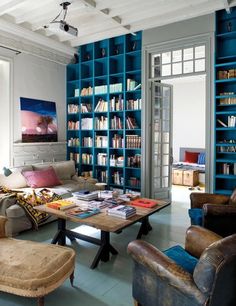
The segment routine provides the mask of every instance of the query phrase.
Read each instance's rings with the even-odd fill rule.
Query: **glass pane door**
[[[171,175],[172,153],[172,117],[171,113],[172,107],[172,86],[170,85],[162,84],[156,81],[151,81],[152,97],[152,115],[151,124],[152,128],[151,151],[151,198],[159,198],[171,201]]]

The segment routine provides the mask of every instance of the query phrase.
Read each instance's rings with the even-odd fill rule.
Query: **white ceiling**
[[[202,15],[208,14],[220,9],[227,8],[236,5],[236,0],[128,0],[71,0],[71,5],[68,6],[68,12],[66,18],[66,22],[78,29],[78,36],[63,35],[63,31],[56,34],[51,31],[50,28],[44,30],[44,26],[49,24],[60,12],[61,8],[60,4],[64,0],[0,0],[0,28],[2,33],[16,36],[20,39],[28,41],[52,48],[71,55],[74,51],[73,47],[81,45],[89,42],[96,41],[106,38],[159,26]]]

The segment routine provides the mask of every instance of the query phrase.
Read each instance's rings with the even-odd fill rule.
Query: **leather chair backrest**
[[[209,306],[217,306],[221,305],[228,306],[235,305],[236,297],[236,233],[211,244],[202,254],[195,268],[193,275],[194,281],[199,290],[205,294],[209,295]]]

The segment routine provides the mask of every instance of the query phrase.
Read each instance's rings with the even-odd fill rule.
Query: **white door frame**
[[[142,122],[146,122],[142,126],[142,171],[141,175],[142,187],[141,189],[142,195],[148,197],[150,188],[149,189],[151,177],[149,171],[149,161],[148,156],[150,156],[150,149],[147,142],[151,124],[150,118],[151,111],[149,102],[151,98],[150,86],[149,84],[151,68],[150,64],[151,62],[150,58],[153,53],[166,52],[170,50],[191,46],[197,44],[205,44],[206,48],[206,126],[206,131],[205,135],[206,143],[206,174],[205,176],[206,192],[213,192],[214,154],[214,102],[214,89],[212,80],[214,71],[213,69],[214,65],[214,59],[212,55],[214,52],[214,38],[213,33],[208,33],[206,34],[194,36],[167,42],[159,43],[146,46],[145,47],[142,52],[142,94],[142,101],[144,101],[142,108]],[[164,78],[156,78],[165,82]]]

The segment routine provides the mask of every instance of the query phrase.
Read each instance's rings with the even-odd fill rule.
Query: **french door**
[[[172,85],[163,84],[155,80],[150,81],[151,99],[151,131],[149,139],[150,139],[150,172],[151,176],[150,185],[150,194],[151,198],[155,198],[164,199],[171,202],[171,170],[173,157],[172,156]]]

